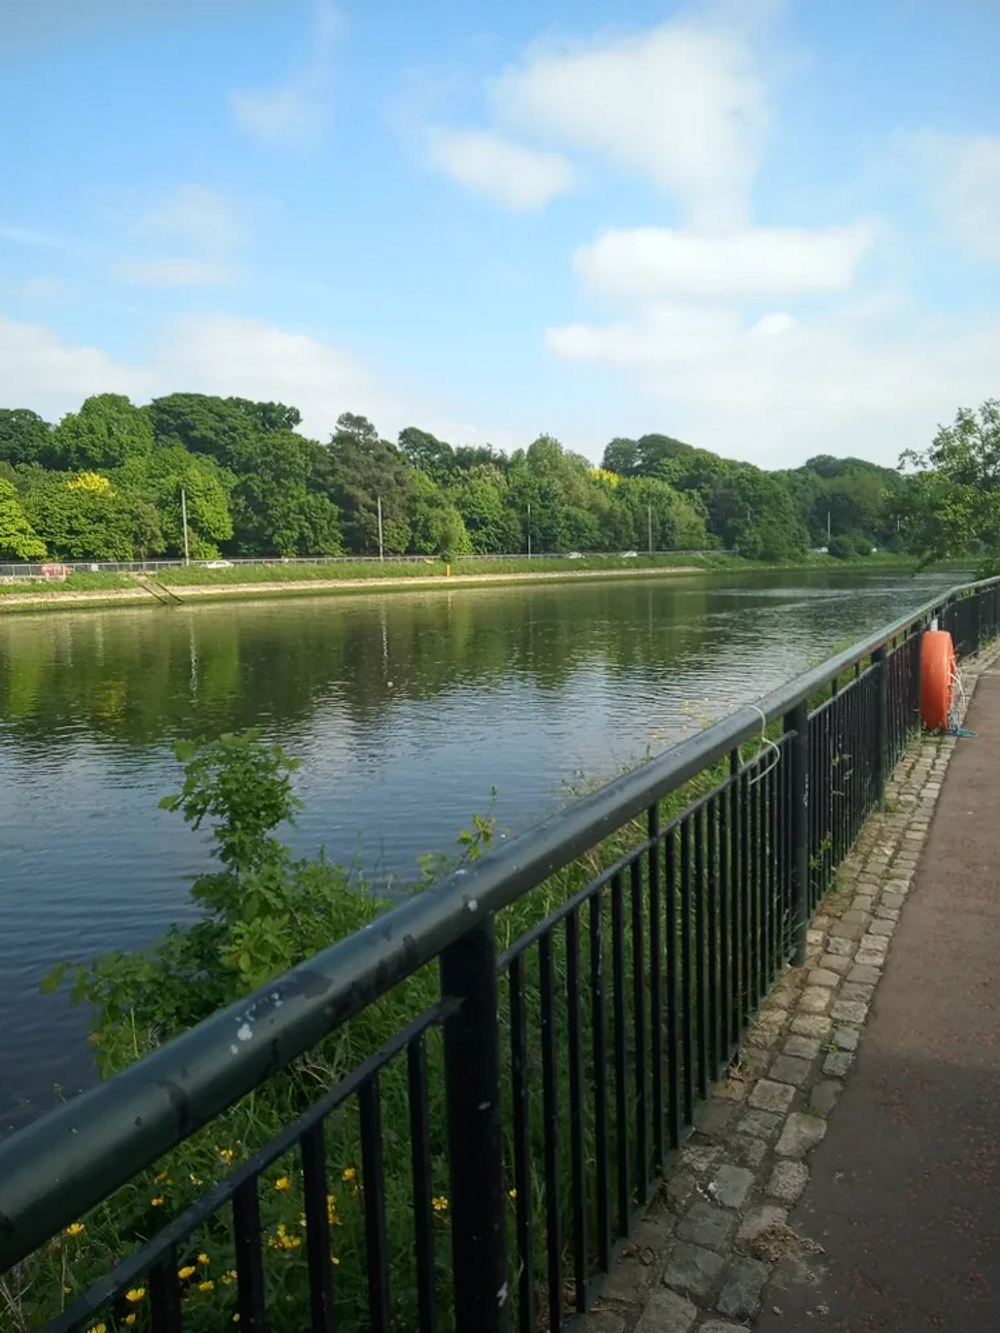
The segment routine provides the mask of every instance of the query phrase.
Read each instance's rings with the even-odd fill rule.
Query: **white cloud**
[[[901,449],[928,441],[939,421],[950,420],[959,404],[974,405],[993,392],[1000,374],[1000,322],[888,316],[863,306],[800,318],[779,310],[752,321],[734,311],[652,305],[621,322],[600,326],[582,324],[549,329],[546,339],[550,352],[563,359],[625,372],[646,398],[668,416],[671,432],[727,455],[751,459],[766,466],[793,466],[818,452],[853,453],[893,466]]]
[[[240,239],[243,229],[234,205],[218,191],[196,184],[184,184],[167,192],[140,214],[137,225],[138,232],[147,234],[164,235],[183,240],[199,249],[219,252],[227,249]]]
[[[544,205],[555,195],[569,189],[574,181],[574,173],[568,161],[559,154],[528,149],[492,133],[438,128],[429,132],[429,158],[433,165],[468,188],[492,198],[503,206],[515,210],[531,210]]]
[[[142,369],[125,365],[97,348],[68,343],[48,328],[14,321],[0,316],[0,404],[28,407],[53,420],[78,407],[83,398],[91,394],[109,391],[141,396],[149,392],[153,379]]]
[[[118,276],[126,281],[140,285],[169,287],[182,286],[207,286],[225,283],[229,276],[226,269],[212,262],[197,259],[164,257],[156,259],[124,262],[115,271]]]
[[[491,83],[490,96],[498,122],[523,134],[600,155],[612,163],[647,178],[676,197],[693,227],[711,230],[741,227],[747,222],[750,190],[756,172],[770,115],[766,88],[748,39],[737,29],[688,19],[673,21],[642,34],[532,53],[522,67],[509,70]]]
[[[975,136],[950,135],[933,132],[924,132],[904,139],[904,144],[915,154],[933,204],[952,231],[980,257],[989,261],[1000,261],[1000,136],[986,134]]]
[[[184,316],[166,325],[154,350],[141,364],[128,364],[96,347],[72,344],[47,328],[0,317],[0,404],[27,407],[54,421],[92,394],[108,391],[125,393],[138,402],[180,390],[281,401],[298,406],[303,416],[303,430],[321,439],[329,438],[339,414],[347,410],[367,415],[390,437],[408,424],[446,421],[442,406],[421,387],[395,381],[375,371],[352,352],[308,334],[288,330],[268,323],[220,313]]]
[[[380,425],[392,405],[392,396],[367,366],[354,354],[303,333],[286,330],[268,323],[222,314],[188,315],[172,325],[156,359],[158,378],[176,388],[182,384],[194,391],[280,401],[296,405],[303,415],[303,429],[324,439],[331,433],[337,416],[347,410],[369,415]]]
[[[841,291],[851,284],[860,261],[874,239],[873,227],[860,224],[811,231],[797,228],[751,228],[726,235],[708,237],[665,228],[647,227],[605,232],[595,242],[576,251],[575,268],[588,287],[601,296],[623,302],[666,300],[720,300],[731,305],[749,301],[781,300],[791,296]]]
[[[238,91],[231,94],[231,106],[238,124],[253,138],[265,147],[303,149],[315,146],[321,141],[332,74],[333,54],[341,36],[342,24],[339,14],[332,4],[321,1],[315,8],[309,57],[281,82],[271,87],[255,91]]]

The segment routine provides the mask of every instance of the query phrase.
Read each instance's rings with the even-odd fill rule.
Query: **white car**
[[[621,553],[620,558],[625,559],[629,559],[638,558],[638,552],[634,550],[630,550]]]
[[[574,551],[567,554],[566,558],[572,560],[576,560],[584,558],[581,552]]]
[[[203,567],[207,569],[215,569],[232,568],[233,566],[232,562],[225,560],[214,560],[212,561],[203,562]]]

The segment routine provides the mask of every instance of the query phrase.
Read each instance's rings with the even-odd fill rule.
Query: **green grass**
[[[57,595],[63,592],[126,589],[136,586],[133,575],[110,572],[94,572],[84,571],[71,574],[62,581],[31,580],[18,582],[0,583],[0,596],[22,596],[26,594],[36,594]]]

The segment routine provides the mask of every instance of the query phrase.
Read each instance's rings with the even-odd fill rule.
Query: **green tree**
[[[507,553],[519,550],[521,541],[520,526],[506,506],[507,483],[502,471],[493,464],[481,464],[462,474],[454,490],[455,503],[466,527],[473,552],[481,554]]]
[[[181,492],[185,491],[190,553],[195,558],[204,559],[218,556],[220,544],[228,542],[233,537],[233,523],[230,505],[230,492],[234,479],[210,457],[191,454],[179,443],[161,445],[145,458],[135,460],[113,474],[114,481],[134,502],[151,506],[159,516],[159,537],[152,549],[178,555],[184,551]]]
[[[742,465],[715,493],[712,502],[714,524],[726,547],[750,559],[771,560],[796,558],[808,549],[808,534],[792,496],[776,477],[748,465]]]
[[[113,488],[103,491],[72,485],[72,479],[56,473],[44,484],[34,488],[24,497],[24,511],[35,530],[54,555],[72,561],[127,561],[133,559],[133,514],[127,497]]]
[[[152,451],[154,439],[152,425],[145,410],[134,406],[125,395],[101,394],[87,398],[77,413],[68,413],[53,433],[52,446],[64,469],[71,470],[95,469],[104,470],[119,467]]]
[[[0,409],[0,459],[13,464],[27,464],[42,463],[48,466],[52,464],[52,428],[35,412],[25,409]]]
[[[625,478],[617,489],[618,502],[629,515],[629,530],[623,537],[622,544],[645,550],[648,546],[651,526],[654,550],[700,550],[709,545],[705,516],[699,507],[696,497],[682,495],[666,482],[656,477]]]
[[[400,449],[415,470],[425,472],[435,483],[446,484],[455,470],[455,456],[451,445],[438,439],[428,432],[412,427],[408,427],[400,432],[398,439]]]
[[[635,473],[638,465],[639,457],[638,446],[635,440],[616,436],[605,448],[601,465],[604,470],[623,476],[629,476]]]
[[[415,471],[412,477],[408,518],[411,532],[410,549],[418,554],[456,555],[469,553],[473,548],[461,514],[442,489],[425,471]]]
[[[0,478],[0,557],[8,560],[31,561],[45,558],[46,547],[33,528],[25,512],[15,486],[8,480]]]
[[[985,555],[991,566],[1000,560],[1000,400],[988,399],[976,410],[960,408],[952,425],[940,427],[930,446],[925,451],[905,451],[900,466],[915,469],[901,507],[911,542],[926,564],[947,557],[973,553]]]
[[[191,453],[209,455],[221,466],[237,472],[245,470],[247,462],[255,457],[260,431],[255,412],[246,409],[255,406],[239,399],[224,399],[208,395],[177,393],[153,400],[147,410],[154,429],[157,445],[165,447],[180,445]]]
[[[378,550],[378,509],[381,500],[384,551],[388,554],[402,554],[408,550],[411,535],[408,513],[414,474],[405,457],[395,446],[379,437],[376,429],[366,418],[344,413],[338,420],[326,457],[317,464],[317,478],[341,513],[343,535],[349,550],[358,554],[375,554]]]

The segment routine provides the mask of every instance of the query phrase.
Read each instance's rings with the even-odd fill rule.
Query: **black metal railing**
[[[784,967],[803,958],[807,921],[883,793],[888,774],[918,727],[920,635],[933,621],[950,630],[963,657],[1000,632],[1000,579],[950,592],[523,834],[0,1144],[0,1297],[12,1327],[200,1332],[237,1323],[242,1330],[458,1330],[463,1333],[568,1329],[586,1311],[702,1103],[734,1057],[751,1017]],[[352,1045],[348,1065],[323,1062],[314,1097],[302,1100],[303,1078],[289,1085],[288,1112],[281,1132],[241,1144],[237,1160],[162,1226],[144,1201],[176,1149],[235,1157],[210,1136],[265,1085],[271,1089],[374,1013],[368,1051]],[[55,1295],[57,1310],[43,1325],[13,1322],[69,1242],[99,1217],[121,1217],[122,1233],[106,1254],[104,1275]],[[302,1206],[298,1223],[275,1222],[274,1200],[288,1193]]]

